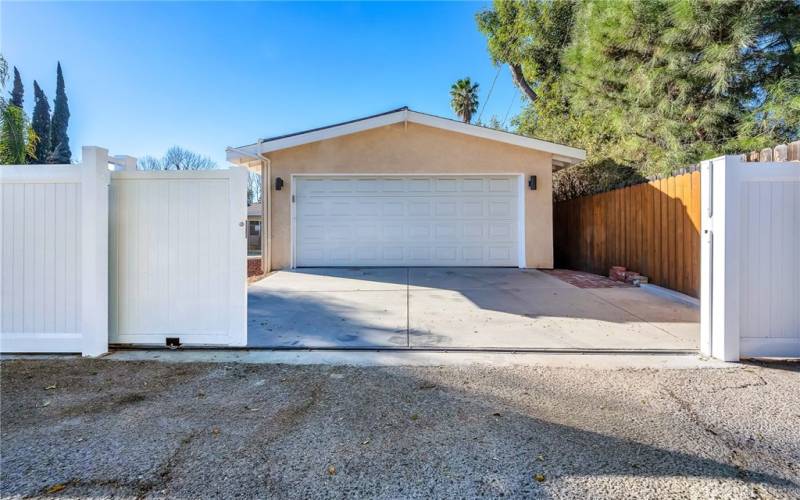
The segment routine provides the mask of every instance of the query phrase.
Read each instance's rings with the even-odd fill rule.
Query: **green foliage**
[[[523,112],[512,121],[518,132],[585,148],[589,159],[579,171],[581,179],[602,183],[616,164],[619,172],[611,177],[628,178],[628,166],[645,175],[664,173],[720,154],[740,152],[797,139],[800,134],[800,5],[796,0],[769,0],[750,2],[679,0],[604,0],[577,2],[557,1],[496,2],[491,10],[477,14],[478,28],[486,34],[492,60],[521,68],[521,89],[530,99]],[[595,166],[604,173],[587,174]]]
[[[13,70],[14,75],[12,91],[11,92],[11,98],[9,102],[12,105],[21,108],[23,107],[24,97],[24,88],[22,84],[20,73],[16,67],[14,67]]]
[[[7,62],[2,54],[0,54],[0,88],[5,89],[6,87],[6,81],[8,77],[8,66]],[[5,103],[4,99],[0,100],[0,104]],[[0,99],[2,99],[2,96],[0,96]]]
[[[50,153],[47,159],[47,163],[54,163],[63,164],[70,163],[71,159],[71,152],[69,146],[69,139],[67,131],[70,115],[67,97],[65,91],[64,79],[61,67],[59,62],[57,66],[57,84],[51,126]]]
[[[590,163],[586,162],[566,168],[554,173],[553,178],[553,193],[554,201],[560,201],[607,191],[628,185],[641,183],[647,180],[637,169],[629,166],[622,166],[610,160],[605,160],[600,162]]]
[[[39,140],[36,146],[34,156],[29,159],[29,163],[33,163],[42,164],[46,162],[50,151],[51,131],[50,132],[51,125],[50,108],[48,100],[46,96],[34,79],[34,92],[35,104],[32,119],[32,128]]]
[[[22,104],[21,80],[15,67],[14,87],[11,93],[11,101],[6,101],[4,97],[0,97],[0,164],[13,165],[26,163],[27,158],[35,154],[35,149],[39,139],[30,125],[22,108],[14,103]],[[8,76],[8,66],[4,57],[0,53],[0,89],[5,90]]]
[[[451,106],[453,110],[465,123],[469,123],[478,108],[478,83],[472,83],[469,77],[459,80],[451,86],[450,94],[451,96]]]
[[[30,126],[22,108],[10,104],[3,107],[0,117],[1,121],[0,126],[0,164],[13,165],[26,164],[26,157],[35,154],[35,149],[37,141],[37,137]]]
[[[479,122],[475,124],[477,125],[502,131],[508,132],[508,128],[502,123],[496,115],[492,115],[490,118],[488,123]]]

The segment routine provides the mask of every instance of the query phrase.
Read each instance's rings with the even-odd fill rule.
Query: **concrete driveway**
[[[504,268],[325,268],[276,272],[249,287],[248,346],[256,347],[428,348],[595,350],[686,350],[697,349],[699,337],[699,309],[691,305],[652,294],[637,288],[584,289],[574,286],[541,271]]]

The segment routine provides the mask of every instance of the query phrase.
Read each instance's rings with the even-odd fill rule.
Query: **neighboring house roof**
[[[586,159],[586,154],[584,150],[508,132],[414,111],[405,107],[374,115],[323,127],[260,140],[255,143],[237,148],[227,148],[227,161],[239,164],[251,162],[261,154],[351,134],[397,123],[408,122],[429,126],[545,152],[553,154],[553,165],[559,167],[574,164]]]
[[[262,207],[261,203],[258,203],[254,204],[248,205],[247,212],[247,217],[261,217],[262,215]]]

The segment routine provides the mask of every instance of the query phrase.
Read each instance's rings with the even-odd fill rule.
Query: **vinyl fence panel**
[[[81,165],[36,165],[0,166],[0,291],[0,352],[64,352],[98,355],[107,351],[107,212],[109,175],[106,149],[85,146]]]

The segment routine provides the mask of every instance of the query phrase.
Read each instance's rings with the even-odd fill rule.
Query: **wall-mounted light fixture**
[[[275,189],[276,191],[280,191],[282,188],[284,184],[284,182],[282,178],[278,177],[275,180]]]
[[[537,178],[535,175],[531,175],[529,179],[528,185],[531,191],[532,190],[536,190],[537,188]]]

